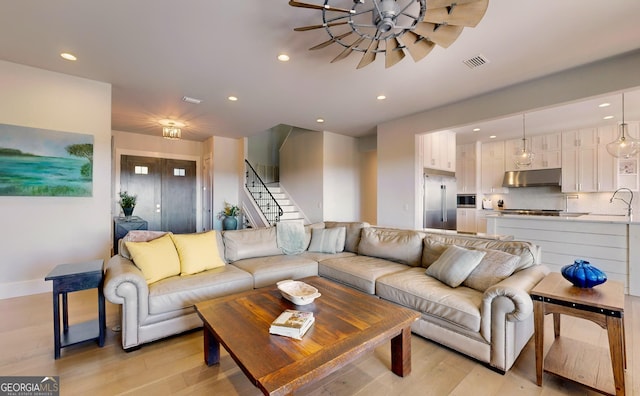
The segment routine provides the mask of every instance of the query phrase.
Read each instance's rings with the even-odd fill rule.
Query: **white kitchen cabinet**
[[[492,213],[491,211],[477,210],[476,211],[476,232],[479,233],[487,233],[487,221],[486,214],[488,213]]]
[[[590,129],[585,129],[562,132],[562,192],[598,192],[598,138],[597,129],[594,128]]]
[[[496,141],[498,142],[483,143],[481,147],[481,187],[482,193],[489,194],[508,193],[508,188],[501,187],[504,178],[505,168],[505,141]]]
[[[526,148],[534,153],[534,159],[530,167],[522,168],[518,167],[515,162],[515,156],[521,152],[523,146],[522,139],[514,139],[505,141],[505,171],[513,171],[525,169],[531,169],[529,170],[540,169],[559,168],[562,166],[561,161],[561,133],[554,133],[552,134],[533,136],[526,139]]]
[[[521,138],[519,139],[513,139],[504,141],[505,147],[505,171],[514,171],[522,169],[517,165],[515,161],[517,156],[521,151],[523,146],[523,142]],[[526,148],[531,151],[531,142],[528,138],[526,141]],[[527,167],[526,169],[531,169],[531,167]]]
[[[458,194],[475,194],[477,191],[477,184],[476,180],[477,168],[476,164],[477,162],[477,143],[471,143],[457,146],[456,157],[456,174],[457,190]]]
[[[455,172],[456,168],[456,144],[455,133],[451,131],[442,131],[438,132],[430,133],[422,136],[423,152],[424,159],[423,162],[423,166],[427,168],[436,169]]]
[[[531,136],[532,148],[535,153],[540,152],[557,151],[561,151],[562,147],[561,133],[555,133],[543,135]]]
[[[476,231],[476,214],[477,210],[468,208],[458,208],[457,211],[456,229],[460,232],[475,233]]]
[[[618,187],[618,159],[609,154],[606,149],[606,144],[617,139],[617,128],[613,126],[598,128],[598,138],[599,142],[598,147],[598,164],[597,168],[598,186],[598,191],[609,192],[615,191]]]

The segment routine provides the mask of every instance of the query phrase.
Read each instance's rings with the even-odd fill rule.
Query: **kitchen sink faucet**
[[[628,188],[620,188],[615,191],[610,199],[610,203],[613,203],[613,200],[616,199],[620,200],[626,204],[627,206],[627,215],[629,216],[629,220],[631,221],[632,215],[632,204],[633,198],[634,196],[633,191]],[[630,194],[630,198],[628,202],[625,200],[621,198],[616,198],[616,194],[622,190],[627,190]]]

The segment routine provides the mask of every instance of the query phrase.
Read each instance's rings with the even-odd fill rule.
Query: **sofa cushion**
[[[333,259],[327,259],[319,262],[318,271],[319,275],[347,285],[370,294],[375,294],[375,283],[377,278],[387,274],[404,270],[408,267],[403,264],[396,263],[383,259],[365,256],[353,256]]]
[[[212,230],[204,233],[182,234],[170,234],[180,259],[181,275],[189,275],[222,266],[226,264],[219,254],[216,237],[218,232]]]
[[[437,234],[429,234],[428,238],[434,241],[449,244],[453,244],[465,247],[475,247],[503,251],[512,254],[520,256],[521,258],[514,272],[527,268],[535,264],[539,261],[539,247],[531,242],[523,241],[503,241],[455,235]],[[433,256],[423,254],[423,266],[428,267],[431,263],[427,261]]]
[[[464,281],[463,285],[474,289],[483,292],[489,288],[510,276],[515,270],[521,260],[520,256],[497,250],[476,248],[487,253],[482,259],[478,265],[469,275]]]
[[[146,242],[125,242],[134,263],[142,272],[148,285],[162,279],[180,274],[180,260],[170,235],[169,233],[159,238]]]
[[[193,275],[170,277],[150,285],[149,290],[149,314],[159,314],[191,307],[196,303],[214,298],[253,289],[253,280],[250,274],[237,268],[233,264],[209,270]]]
[[[423,268],[409,268],[403,271],[383,276],[377,280],[376,294],[384,299],[418,311],[424,314],[434,316],[473,332],[480,332],[481,314],[480,309],[482,301],[483,293],[467,287],[461,286],[454,290],[436,279],[425,275]]]
[[[130,253],[126,246],[126,242],[145,242],[156,239],[168,233],[164,231],[135,230],[130,230],[124,237],[118,241],[118,251],[121,256],[127,259],[131,259]]]
[[[355,253],[347,252],[346,251],[339,253],[331,254],[327,253],[315,252],[310,252],[308,251],[301,254],[301,256],[318,262],[329,259],[339,258],[346,257],[352,257],[356,255]]]
[[[223,236],[225,247],[225,257],[230,262],[248,258],[281,255],[283,251],[277,246],[276,227],[269,227],[263,228],[223,231]]]
[[[326,221],[324,224],[325,228],[329,228],[340,227],[344,226],[346,229],[345,250],[349,252],[357,253],[361,237],[361,230],[370,226],[368,222],[343,222]]]
[[[487,252],[467,249],[454,245],[450,245],[436,261],[426,269],[426,274],[435,278],[453,288],[459,286],[478,265]]]
[[[419,266],[421,262],[423,236],[419,232],[408,230],[382,229],[369,227],[362,230],[360,243],[358,247],[358,253],[361,255],[383,258],[412,266]]]
[[[254,281],[254,287],[257,288],[273,285],[279,281],[287,279],[298,279],[310,276],[318,276],[318,263],[301,255],[279,255],[274,256],[245,259],[234,262],[235,266],[253,275]]]
[[[323,229],[312,229],[312,237],[308,249],[309,252],[331,253],[332,254],[343,251],[345,243],[345,227],[335,227],[337,228]]]

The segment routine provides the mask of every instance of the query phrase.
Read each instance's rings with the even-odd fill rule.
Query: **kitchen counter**
[[[640,249],[636,246],[640,240],[640,222],[636,220],[630,221],[628,216],[620,215],[591,214],[579,216],[552,216],[507,214],[497,211],[487,215],[487,233],[506,235],[513,235],[514,239],[531,241],[541,247],[541,261],[555,272],[559,272],[563,266],[571,264],[578,259],[583,259],[604,271],[609,279],[624,282],[626,294],[640,295]]]
[[[472,232],[463,232],[454,230],[450,230],[427,228],[423,228],[422,231],[432,233],[453,235],[468,236],[473,236],[486,239],[500,240],[502,241],[513,240],[513,235],[505,235],[484,233]]]
[[[596,214],[590,214],[577,216],[569,214],[567,215],[550,216],[540,215],[524,215],[503,213],[497,210],[495,211],[486,211],[486,218],[494,217],[515,218],[525,218],[548,221],[559,221],[582,222],[600,222],[613,223],[632,224],[630,223],[640,224],[640,220],[634,219],[630,222],[628,216],[624,215]]]

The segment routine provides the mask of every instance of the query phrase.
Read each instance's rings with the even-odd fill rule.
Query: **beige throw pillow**
[[[345,231],[345,227],[339,227],[335,228],[316,229],[316,228],[312,229],[312,236],[308,251],[311,252],[315,252],[335,254],[341,246],[344,250]]]
[[[451,244],[442,254],[426,271],[426,275],[431,276],[452,287],[458,287],[467,277],[478,265],[487,252],[466,249]]]
[[[488,249],[476,248],[476,250],[487,252],[478,265],[469,275],[464,281],[463,285],[474,289],[483,292],[492,286],[513,274],[522,257],[501,251]]]

